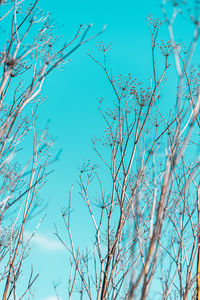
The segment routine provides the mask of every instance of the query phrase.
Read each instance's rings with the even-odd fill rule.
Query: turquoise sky
[[[48,120],[49,132],[55,139],[54,154],[62,150],[59,160],[53,167],[55,171],[49,178],[48,182],[41,193],[41,199],[49,204],[43,214],[48,214],[38,231],[38,235],[33,242],[32,256],[26,260],[27,267],[32,260],[36,270],[40,275],[34,287],[35,300],[54,300],[55,295],[52,285],[52,281],[59,283],[58,290],[62,299],[67,299],[64,294],[67,281],[68,267],[66,253],[53,234],[55,222],[64,238],[65,233],[61,215],[62,208],[67,205],[68,194],[71,184],[75,185],[72,205],[74,209],[72,216],[72,222],[74,237],[81,246],[85,246],[91,238],[87,220],[87,211],[78,193],[76,182],[78,178],[79,168],[84,160],[90,159],[95,161],[97,157],[92,151],[91,138],[95,136],[99,137],[103,134],[104,124],[98,113],[98,97],[104,96],[106,105],[112,104],[113,96],[102,71],[97,66],[86,54],[89,48],[92,53],[97,53],[95,47],[97,41],[102,41],[106,43],[112,43],[112,51],[109,55],[111,65],[115,74],[125,74],[130,73],[142,80],[148,80],[151,74],[151,37],[145,19],[150,14],[156,17],[162,17],[160,6],[161,0],[148,0],[138,1],[134,0],[114,1],[63,1],[65,0],[55,1],[40,0],[40,8],[50,12],[55,23],[60,26],[59,31],[63,36],[63,41],[69,41],[74,35],[80,24],[94,24],[90,34],[100,31],[105,24],[107,24],[106,31],[99,37],[80,49],[70,57],[71,62],[65,66],[63,70],[57,70],[50,75],[44,86],[43,93],[49,99],[40,107],[39,114],[38,127],[42,130]],[[177,26],[178,36],[184,31],[184,36],[189,37],[190,33],[188,27]],[[168,39],[167,32],[164,28],[161,33],[163,39]],[[38,216],[32,221],[31,226],[35,225],[40,217]],[[169,83],[173,85],[174,78],[169,78]],[[161,105],[168,107],[170,103],[166,102]]]

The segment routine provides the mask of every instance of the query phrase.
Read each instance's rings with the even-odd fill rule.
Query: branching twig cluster
[[[95,166],[84,165],[81,171],[79,180],[81,195],[87,206],[95,234],[93,248],[86,252],[82,253],[81,249],[76,247],[78,241],[73,241],[71,225],[71,193],[68,210],[63,216],[70,243],[64,242],[56,231],[57,236],[61,239],[71,256],[71,270],[69,278],[68,290],[69,300],[78,289],[80,293],[80,299],[156,299],[155,293],[159,294],[158,299],[200,299],[200,286],[199,209],[199,160],[198,143],[194,137],[198,137],[200,117],[199,113],[200,105],[200,93],[198,78],[190,68],[191,62],[198,40],[200,24],[200,17],[190,18],[194,26],[193,39],[187,50],[175,41],[174,24],[177,14],[184,12],[179,10],[182,2],[172,1],[172,16],[168,15],[166,2],[162,6],[164,22],[148,17],[147,21],[152,39],[152,78],[149,87],[130,75],[116,78],[108,67],[108,48],[101,43],[99,47],[103,54],[103,62],[89,53],[90,58],[100,67],[109,83],[115,98],[112,108],[107,110],[102,109],[102,99],[100,103],[99,110],[106,123],[106,128],[103,142],[104,152],[99,151],[94,140],[93,146],[95,151],[104,165],[105,178],[100,176]],[[159,107],[162,100],[161,90],[166,81],[170,68],[177,73],[177,86],[176,99],[172,111],[168,114]],[[169,42],[159,41],[159,27],[167,25],[169,30]],[[94,196],[98,198],[97,205],[94,205]],[[93,188],[98,192],[98,196],[94,195]],[[172,97],[169,86],[168,97]]]
[[[53,143],[45,130],[40,134],[36,124],[38,106],[43,101],[41,91],[46,77],[56,68],[62,65],[66,59],[81,46],[100,34],[102,31],[94,36],[88,37],[91,25],[85,26],[81,25],[72,39],[58,50],[55,36],[49,15],[38,8],[38,0],[31,2],[27,0],[16,0],[12,1],[0,1],[0,26],[1,34],[0,57],[0,180],[0,273],[0,288],[2,300],[13,299],[21,299],[27,297],[27,293],[31,292],[31,288],[38,275],[34,275],[33,269],[31,269],[30,277],[22,292],[17,283],[23,269],[23,262],[28,254],[31,239],[26,235],[26,225],[37,205],[38,193],[46,182],[48,173],[47,167],[52,161],[50,154],[50,149]],[[26,150],[26,144],[25,139],[27,135],[33,136],[33,146]]]

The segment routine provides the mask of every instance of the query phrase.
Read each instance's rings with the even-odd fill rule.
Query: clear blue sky
[[[50,177],[41,194],[41,198],[49,204],[46,210],[47,216],[38,231],[39,237],[35,239],[31,257],[35,266],[35,271],[39,272],[40,276],[35,284],[34,290],[35,294],[35,299],[40,300],[54,299],[55,294],[52,285],[52,281],[61,281],[58,291],[63,299],[67,299],[64,295],[68,270],[66,253],[53,235],[54,228],[52,223],[56,223],[60,231],[64,235],[63,225],[61,215],[61,210],[67,203],[69,188],[77,181],[79,172],[78,168],[82,163],[84,159],[96,160],[96,155],[92,152],[91,137],[103,135],[104,124],[98,113],[98,104],[97,99],[103,95],[107,104],[111,103],[113,99],[112,95],[103,73],[89,58],[86,54],[89,48],[94,53],[96,41],[102,41],[113,45],[110,57],[110,63],[115,74],[124,73],[131,73],[140,79],[149,79],[151,71],[151,39],[145,19],[148,14],[158,17],[162,16],[160,8],[160,0],[148,0],[138,1],[134,0],[114,1],[79,1],[54,1],[40,0],[40,7],[50,12],[56,24],[61,24],[60,31],[63,36],[63,41],[68,41],[72,38],[80,24],[94,23],[91,33],[99,32],[106,23],[108,28],[98,39],[84,46],[71,56],[71,62],[65,66],[63,71],[56,70],[47,80],[42,93],[49,99],[40,107],[38,126],[42,129],[48,119],[49,123],[50,134],[56,139],[54,153],[62,149],[62,153],[59,160],[53,167],[55,171]],[[87,212],[78,194],[78,190],[76,187],[73,196],[73,224],[75,238],[84,246],[90,238],[90,233],[88,229]],[[167,31],[162,30],[163,38],[167,38]],[[32,221],[32,227],[38,221],[39,217]],[[184,29],[178,28],[179,34]],[[30,263],[29,258],[26,265]],[[86,240],[81,237],[86,236]]]

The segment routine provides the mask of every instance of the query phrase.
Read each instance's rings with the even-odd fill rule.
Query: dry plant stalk
[[[28,254],[31,236],[26,237],[25,228],[37,204],[38,193],[47,180],[48,173],[47,168],[51,160],[49,150],[53,143],[45,130],[40,134],[35,123],[37,109],[42,100],[41,91],[46,77],[56,68],[62,66],[65,60],[81,46],[96,36],[88,37],[88,33],[92,25],[80,26],[72,40],[59,49],[56,44],[57,37],[55,36],[54,29],[48,14],[46,14],[37,6],[39,1],[15,0],[13,1],[0,1],[0,25],[1,31],[0,64],[1,69],[0,82],[0,185],[1,200],[0,205],[0,261],[1,265],[0,280],[1,299],[21,299],[26,297],[38,275],[34,275],[32,269],[22,296],[17,295],[18,279],[22,271],[23,262]],[[27,153],[24,142],[27,135],[33,136],[33,148],[29,153],[29,160],[25,161]],[[33,232],[33,236],[41,220]],[[20,156],[22,151],[24,157]]]
[[[186,5],[181,1],[166,1],[171,3],[172,15],[167,14],[168,4],[164,2],[162,7],[164,22],[148,16],[147,21],[152,39],[152,78],[149,85],[140,82],[129,74],[115,78],[108,65],[107,47],[100,43],[99,47],[103,55],[103,62],[88,53],[91,58],[105,74],[115,97],[113,106],[107,110],[102,109],[102,99],[100,103],[99,110],[106,123],[105,135],[99,151],[96,145],[96,141],[92,142],[94,149],[104,165],[103,174],[98,170],[97,166],[85,163],[80,173],[80,193],[87,206],[94,231],[94,239],[93,250],[82,251],[78,246],[78,241],[73,241],[71,225],[71,192],[69,199],[69,206],[63,216],[68,235],[68,242],[63,239],[56,229],[56,234],[71,255],[68,288],[68,298],[72,299],[75,293],[80,292],[80,299],[185,299],[200,299],[200,241],[199,166],[200,160],[198,146],[195,137],[199,136],[200,122],[200,97],[199,70],[191,67],[191,61],[195,51],[199,35],[200,21],[197,0],[193,15],[189,10],[189,19],[194,29],[192,41],[188,48],[176,42],[174,32],[174,24],[177,14],[181,13],[187,17]],[[166,91],[166,80],[170,69],[177,73],[177,84],[176,101],[168,115],[159,108],[159,103],[164,100],[160,90],[164,87]],[[168,26],[170,39],[166,42],[159,40],[159,31],[161,26]],[[172,96],[169,91],[165,100]]]

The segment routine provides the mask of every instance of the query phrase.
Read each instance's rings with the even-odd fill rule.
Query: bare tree
[[[53,25],[48,14],[37,7],[39,0],[31,2],[24,0],[0,1],[0,28],[1,32],[0,63],[1,72],[0,79],[0,193],[0,262],[1,266],[0,277],[0,287],[2,299],[21,299],[26,296],[37,277],[31,268],[30,277],[24,289],[23,294],[19,296],[17,281],[22,271],[23,262],[28,254],[30,240],[42,220],[38,224],[30,237],[25,234],[25,228],[36,207],[38,194],[47,179],[49,172],[47,168],[52,159],[49,151],[53,143],[49,137],[46,129],[40,132],[35,124],[38,106],[43,100],[41,92],[46,77],[57,67],[62,66],[64,62],[73,52],[94,37],[87,38],[91,25],[85,26],[81,25],[71,40],[59,49],[56,43],[57,39],[55,35]],[[32,146],[27,150],[24,142],[29,136],[33,138]]]
[[[182,1],[165,1],[162,6],[164,21],[148,17],[147,21],[151,36],[152,66],[152,76],[142,83],[131,75],[115,77],[109,67],[107,53],[109,48],[100,43],[99,47],[103,54],[103,61],[98,59],[89,53],[90,58],[100,67],[109,83],[115,99],[111,108],[102,108],[103,99],[100,100],[99,111],[106,123],[105,136],[101,139],[102,145],[98,151],[97,140],[93,141],[93,147],[104,166],[102,171],[98,171],[98,166],[85,163],[81,169],[79,181],[81,195],[86,204],[94,230],[93,250],[81,250],[77,241],[73,240],[71,224],[71,214],[72,200],[70,191],[69,204],[63,216],[69,239],[64,240],[56,228],[56,234],[65,246],[71,257],[70,263],[71,267],[68,284],[68,298],[72,299],[74,293],[80,292],[80,299],[160,299],[200,299],[200,275],[199,199],[200,195],[199,174],[199,146],[198,142],[200,121],[199,108],[200,104],[199,69],[191,66],[191,61],[195,51],[199,35],[200,22],[198,1],[194,1],[195,6],[193,11]],[[193,36],[188,46],[177,42],[174,33],[174,23],[178,14],[182,14],[194,27]],[[174,104],[168,112],[162,110],[161,102],[164,98],[162,90],[171,89],[166,80],[170,69],[177,74],[177,87]],[[160,26],[168,26],[169,40],[165,42],[159,38]],[[167,97],[174,97],[169,92]]]

